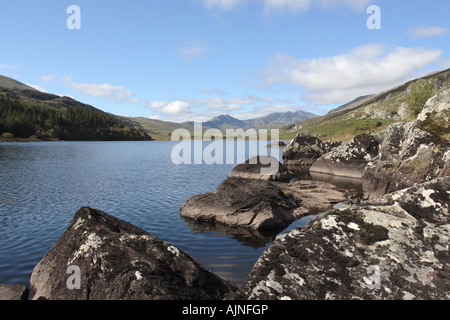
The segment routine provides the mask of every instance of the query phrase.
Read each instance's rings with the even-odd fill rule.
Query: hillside
[[[10,78],[1,76],[0,81],[0,141],[33,140],[153,140],[145,131],[125,125],[115,117],[91,106],[82,103],[68,97],[62,97],[55,95],[41,92]]]
[[[188,130],[193,133],[194,127],[187,124],[183,124],[172,122],[153,119],[142,117],[122,117],[118,116],[118,120],[119,119],[126,125],[133,127],[138,128],[146,132],[153,138],[157,140],[170,140],[173,131],[180,128]]]
[[[424,77],[410,81],[404,84],[378,94],[358,98],[342,106],[330,111],[327,115],[300,122],[295,125],[295,131],[291,127],[287,127],[282,130],[281,135],[282,139],[292,139],[298,131],[305,130],[309,131],[325,140],[332,141],[346,141],[361,133],[376,133],[385,129],[392,123],[402,121],[408,121],[414,118],[411,105],[411,94],[412,88],[416,82],[430,83],[432,87],[433,92],[450,88],[450,69],[434,73]]]

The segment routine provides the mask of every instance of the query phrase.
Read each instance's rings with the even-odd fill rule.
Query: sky
[[[163,1],[135,0],[130,1],[44,0],[0,0],[0,74],[13,78],[42,91],[70,97],[116,115],[143,117],[176,122],[191,121],[205,121],[224,113],[243,120],[278,112],[304,110],[320,115],[359,96],[378,93],[434,71],[450,68],[450,1],[444,0],[170,0]]]

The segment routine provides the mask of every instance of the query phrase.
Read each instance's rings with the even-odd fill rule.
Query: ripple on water
[[[171,142],[51,142],[43,143],[0,144],[0,192],[2,196],[0,200],[0,283],[10,284],[15,283],[29,285],[29,278],[34,267],[68,227],[76,211],[84,206],[90,206],[133,224],[178,247],[207,268],[239,284],[243,281],[268,244],[253,246],[239,240],[237,236],[211,231],[198,232],[190,227],[179,215],[179,208],[190,196],[214,191],[227,176],[234,165],[173,165],[170,158],[172,147],[176,144]]]

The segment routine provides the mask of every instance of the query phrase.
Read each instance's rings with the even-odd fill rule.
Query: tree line
[[[0,136],[8,138],[27,138],[43,140],[112,140],[150,140],[151,138],[144,132],[136,128],[126,126],[119,120],[113,116],[89,107],[73,106],[67,108],[49,107],[41,106],[2,96],[0,96]]]

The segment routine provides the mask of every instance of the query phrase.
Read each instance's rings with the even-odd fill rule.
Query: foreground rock
[[[427,299],[450,299],[450,262],[449,245],[450,241],[449,202],[450,177],[438,179],[388,196],[381,200],[382,204],[368,203],[363,206],[353,206],[346,209],[330,211],[305,227],[279,236],[258,261],[245,282],[233,298],[262,300],[269,299],[319,300],[326,299],[390,299],[394,300]]]
[[[380,156],[366,166],[363,176],[363,186],[366,199],[374,199],[394,191],[409,187],[415,184],[450,175],[450,144],[448,137],[450,130],[450,94],[447,90],[429,100],[416,121],[405,123],[395,123],[388,128],[385,138],[380,148]]]
[[[229,178],[236,178],[255,179],[269,181],[274,181],[289,182],[293,176],[289,172],[277,159],[273,157],[261,156],[257,156],[250,159],[241,164],[237,165],[228,175]]]
[[[222,299],[225,295],[234,290],[235,286],[222,278],[208,271],[180,250],[139,228],[94,209],[82,208],[76,214],[68,229],[34,269],[30,280],[32,299],[45,298],[51,300],[179,300],[204,299]],[[80,273],[80,289],[68,289],[76,284],[76,279],[72,278],[70,266],[78,266]]]
[[[310,172],[334,175],[360,179],[363,175],[363,171],[368,163],[376,159],[378,155],[380,141],[374,136],[367,134],[363,134],[357,136],[352,140],[341,145],[317,159],[311,167]]]
[[[309,181],[304,181],[293,183],[270,182],[257,179],[227,178],[217,189],[214,193],[193,196],[186,201],[180,209],[180,215],[186,219],[224,224],[231,226],[251,228],[259,231],[286,227],[294,221],[305,215],[329,210],[336,202],[346,201],[345,195],[334,186],[323,182]]]
[[[6,285],[0,284],[0,301],[3,300],[28,300],[29,296],[29,290],[26,286],[22,285]]]

